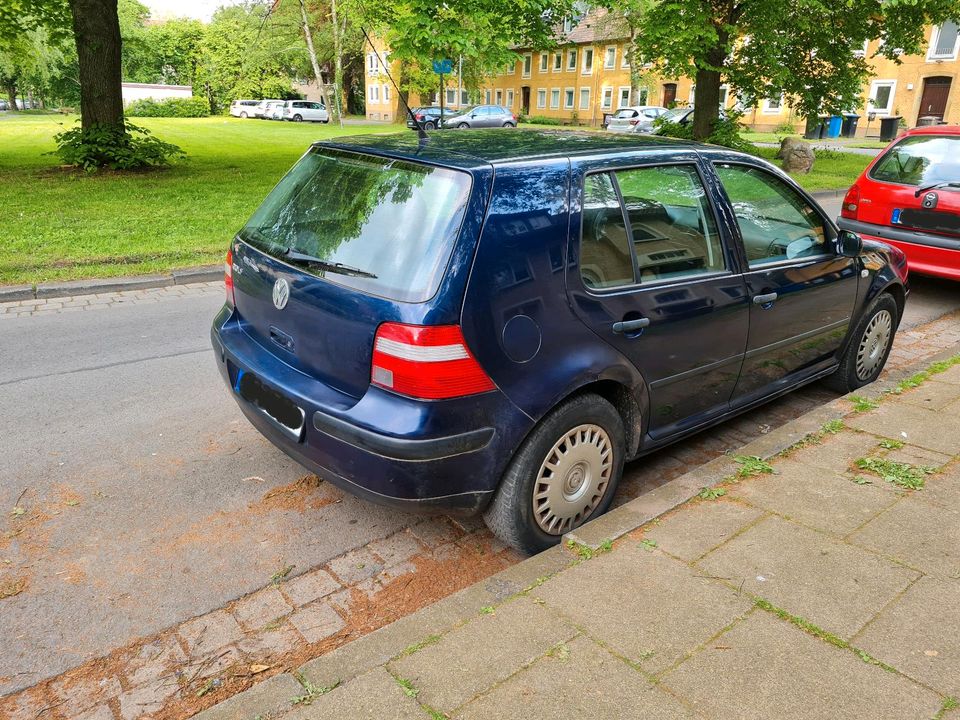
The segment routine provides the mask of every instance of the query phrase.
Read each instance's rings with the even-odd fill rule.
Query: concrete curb
[[[21,285],[0,287],[0,303],[36,299],[45,299],[165,287],[194,283],[211,282],[221,280],[224,272],[222,265],[211,265],[172,271],[166,274],[147,275],[100,279],[94,279],[54,283],[43,283],[35,285]]]
[[[625,504],[565,535],[562,544],[527,559],[478,583],[304,664],[286,677],[297,674],[317,687],[330,687],[338,683],[345,683],[400,655],[428,636],[445,633],[477,616],[485,607],[497,604],[540,583],[573,565],[577,558],[563,547],[569,539],[597,550],[604,543],[613,541],[690,501],[703,487],[713,485],[740,467],[731,457],[720,457]],[[901,380],[939,361],[948,359],[960,353],[959,345],[892,372],[888,378],[814,409],[740,448],[737,455],[755,456],[769,460],[811,434],[820,431],[825,423],[854,414],[848,400],[853,394],[874,400],[892,391]],[[291,708],[292,683],[278,675],[196,715],[196,720],[245,720],[263,713],[269,714]]]

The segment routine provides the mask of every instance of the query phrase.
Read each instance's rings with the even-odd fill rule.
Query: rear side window
[[[313,147],[274,189],[240,232],[240,238],[262,251],[332,282],[399,301],[422,302],[435,295],[463,220],[471,188],[471,177],[464,172],[355,153]],[[314,262],[289,257],[290,252],[313,257]]]
[[[585,180],[580,253],[580,269],[582,280],[588,288],[601,289],[631,284],[634,282],[634,271],[623,213],[618,194],[608,173],[587,175]]]
[[[960,138],[929,136],[912,136],[902,140],[891,148],[876,164],[868,174],[873,180],[916,186],[923,186],[960,179]]]

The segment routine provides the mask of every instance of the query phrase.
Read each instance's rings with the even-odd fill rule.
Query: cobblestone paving
[[[43,316],[58,313],[94,311],[122,305],[134,305],[159,302],[190,296],[221,294],[224,292],[222,282],[210,282],[184,285],[175,285],[166,287],[46,299],[35,299],[4,303],[0,303],[0,322],[5,318]]]

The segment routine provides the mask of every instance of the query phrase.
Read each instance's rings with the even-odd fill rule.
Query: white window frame
[[[943,61],[945,60],[950,61],[958,59],[958,51],[960,51],[960,19],[954,24],[958,24],[958,33],[951,54],[943,55],[939,55],[935,54],[936,47],[939,43],[940,35],[943,25],[934,26],[931,32],[931,36],[926,59],[929,62]]]
[[[609,45],[604,48],[604,60],[603,69],[614,69],[616,66],[617,46],[613,45]],[[608,58],[610,57],[610,53],[611,49],[613,52],[612,61],[608,63]]]
[[[560,109],[562,98],[562,92],[561,88],[551,88],[550,95],[550,109]]]
[[[522,78],[531,78],[533,64],[532,59],[532,53],[525,53],[522,57]]]
[[[553,54],[554,60],[553,58],[552,72],[558,73],[563,71],[563,52],[558,51]]]
[[[486,89],[485,92],[485,100],[484,104],[488,104],[487,105],[491,104],[491,102],[492,94],[491,96],[492,90],[490,89]]]
[[[564,89],[563,96],[563,109],[568,110],[576,110],[576,87],[568,87]],[[567,100],[569,95],[570,100],[568,104]]]
[[[541,52],[539,59],[539,72],[544,73],[549,72],[549,53],[545,52]]]
[[[695,98],[696,83],[692,83],[690,87],[688,98],[688,105],[694,106]]]
[[[639,92],[638,105],[647,105],[649,98],[649,88],[645,87],[639,88]]]
[[[630,106],[631,86],[620,86],[618,89],[618,103],[617,109],[625,108]]]
[[[371,84],[368,88],[368,95],[370,103],[380,104],[380,87],[375,84]]]
[[[593,73],[594,59],[595,52],[593,47],[584,47],[582,54],[582,60],[581,75],[590,75]],[[589,68],[588,65],[588,58],[589,60]]]
[[[515,75],[516,73],[516,66],[517,62],[515,61],[510,64],[506,70],[506,74],[511,75]]]
[[[567,61],[566,70],[569,72],[576,72],[578,65],[577,66],[578,59],[578,48],[567,49]]]
[[[720,109],[725,109],[729,101],[730,94],[729,91],[730,89],[728,84],[723,84],[720,88],[720,92],[722,96],[722,100],[719,104]]]
[[[383,102],[387,103],[390,102],[390,86],[387,84],[382,84],[382,94]]]
[[[503,105],[503,89],[496,89],[494,94],[495,100],[494,104],[499,105]]]
[[[543,88],[537,88],[537,103],[536,107],[539,109],[545,109],[547,106],[547,101],[548,93],[547,89]]]
[[[445,95],[445,102],[448,107],[456,104],[456,96],[457,92],[456,88],[446,88]]]
[[[621,49],[621,69],[630,69],[628,46],[624,45]]]
[[[606,110],[612,109],[614,90],[613,86],[603,86],[601,90],[601,109]]]
[[[761,110],[761,114],[772,115],[777,115],[781,114],[784,108],[784,97],[782,92],[779,97],[779,104],[775,107],[770,105],[770,98],[765,98],[762,103]]]
[[[897,81],[896,79],[876,79],[871,82],[870,91],[867,100],[867,112],[872,112],[881,115],[891,115],[893,112]],[[890,92],[888,102],[886,106],[882,108],[874,105],[872,101],[877,95],[877,90],[882,86],[890,86]]]
[[[513,89],[508,89],[505,96],[506,100],[505,107],[506,107],[512,110],[514,105],[515,94]]]
[[[578,110],[582,111],[585,110],[589,110],[591,106],[591,88],[582,86],[579,90],[577,100],[578,106]],[[586,98],[586,102],[584,104],[584,98]]]
[[[380,61],[379,60],[378,53],[374,52],[368,53],[367,68],[367,74],[370,76],[375,76],[379,74]]]

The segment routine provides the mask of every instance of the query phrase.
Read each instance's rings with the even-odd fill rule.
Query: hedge
[[[150,98],[133,101],[126,109],[126,115],[132,117],[173,117],[188,118],[205,117],[210,114],[209,104],[204,98],[196,97],[188,98],[168,98],[161,100],[155,100]]]

